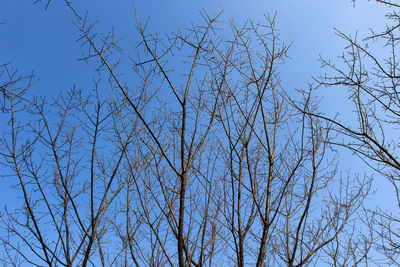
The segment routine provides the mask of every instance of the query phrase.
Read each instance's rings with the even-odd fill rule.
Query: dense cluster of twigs
[[[82,60],[93,66],[99,72],[92,89],[70,89],[52,100],[33,95],[30,89],[35,86],[35,75],[22,76],[9,64],[0,65],[1,110],[8,122],[0,140],[1,161],[8,171],[6,175],[16,180],[15,186],[23,200],[21,207],[1,212],[1,260],[4,264],[44,266],[251,266],[302,266],[324,262],[333,266],[366,265],[374,261],[369,252],[375,247],[395,263],[399,243],[397,233],[390,226],[399,219],[385,212],[369,220],[370,212],[361,206],[370,189],[371,181],[352,174],[344,175],[337,171],[335,145],[344,146],[352,150],[397,187],[400,166],[396,153],[397,143],[388,142],[385,136],[386,128],[398,124],[399,102],[397,91],[396,25],[379,34],[374,33],[370,40],[382,39],[393,54],[382,62],[362,44],[339,32],[340,36],[350,43],[343,57],[344,67],[323,60],[323,65],[335,71],[334,75],[321,77],[318,82],[326,86],[343,85],[347,87],[357,110],[359,125],[354,127],[320,114],[312,88],[294,96],[281,86],[279,69],[284,63],[289,46],[283,44],[275,27],[275,17],[266,17],[263,23],[248,22],[241,26],[231,23],[229,29],[220,21],[221,11],[212,16],[202,11],[203,23],[165,36],[147,33],[147,25],[136,16],[139,41],[134,51],[122,50],[114,30],[101,34],[87,16],[81,14],[66,1],[75,18],[83,53]],[[128,59],[135,79],[125,80],[121,73]],[[398,21],[397,14],[389,18]]]

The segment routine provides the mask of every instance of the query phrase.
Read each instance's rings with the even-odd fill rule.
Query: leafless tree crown
[[[53,100],[34,95],[31,89],[36,86],[34,75],[23,76],[9,64],[2,65],[0,75],[2,116],[7,116],[7,124],[0,140],[1,162],[7,169],[7,179],[14,179],[15,189],[22,201],[17,208],[2,211],[1,260],[4,264],[43,266],[303,266],[326,262],[335,266],[368,264],[373,233],[361,231],[357,220],[363,201],[370,189],[370,180],[337,171],[335,152],[332,147],[338,127],[357,139],[357,143],[346,145],[368,158],[397,167],[397,159],[373,131],[381,122],[361,100],[361,94],[371,97],[373,105],[386,103],[384,107],[391,117],[397,116],[396,92],[385,93],[383,84],[379,96],[364,85],[368,81],[357,61],[362,55],[374,59],[363,47],[352,41],[351,73],[344,77],[325,78],[323,84],[346,83],[355,89],[354,100],[359,107],[360,130],[352,130],[319,114],[317,100],[312,97],[312,85],[307,91],[288,96],[289,89],[281,87],[279,70],[284,64],[289,47],[280,41],[274,17],[267,17],[260,23],[249,21],[241,25],[223,23],[220,10],[213,15],[201,11],[203,23],[165,36],[148,33],[147,26],[136,14],[136,27],[140,40],[133,51],[121,48],[115,30],[100,34],[88,17],[81,14],[66,2],[76,18],[75,23],[83,53],[82,59],[99,71],[92,88],[66,90]],[[398,81],[395,59],[388,69],[375,61],[384,83]],[[122,62],[129,62],[135,79],[128,79]],[[382,172],[387,169],[376,167]]]

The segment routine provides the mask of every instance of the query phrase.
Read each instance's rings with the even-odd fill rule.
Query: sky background
[[[334,32],[334,26],[347,34],[354,34],[358,31],[360,37],[366,36],[370,27],[381,29],[386,25],[384,17],[388,9],[371,1],[359,0],[354,8],[350,0],[257,0],[201,1],[187,0],[149,1],[136,1],[136,8],[139,16],[142,21],[149,17],[149,32],[167,33],[188,25],[192,22],[196,24],[202,20],[199,10],[204,8],[207,13],[212,14],[221,6],[223,13],[221,19],[227,22],[232,19],[239,25],[249,18],[256,22],[264,19],[263,15],[277,15],[277,27],[280,31],[280,39],[287,44],[293,42],[289,54],[290,58],[281,69],[282,86],[291,90],[295,88],[307,88],[307,84],[312,81],[312,77],[323,73],[318,62],[319,55],[333,59],[341,53],[345,44]],[[69,89],[75,85],[79,88],[84,88],[92,85],[93,73],[91,67],[78,60],[82,50],[77,40],[78,32],[72,22],[73,16],[62,1],[53,1],[46,11],[43,4],[33,5],[33,0],[0,0],[0,43],[0,64],[9,62],[22,73],[34,72],[39,81],[34,88],[37,95],[56,96],[60,91]],[[127,0],[108,1],[104,0],[71,1],[80,13],[89,8],[89,19],[93,21],[99,19],[98,30],[106,30],[115,27],[117,35],[123,37],[122,46],[128,53],[130,48],[134,48],[137,36],[135,29],[135,20],[132,2]],[[351,107],[344,105],[344,90],[321,89],[317,93],[324,96],[321,107],[323,111],[332,114],[339,112],[345,117],[347,112],[351,111]],[[351,168],[353,172],[370,173],[361,162],[347,153],[339,160],[342,168]],[[0,183],[0,207],[10,203],[10,199],[16,197],[9,187],[13,182],[10,178],[1,178]],[[385,193],[393,189],[380,179],[377,195],[378,205],[390,206],[395,195]],[[4,114],[0,114],[0,124],[4,125],[6,118]],[[124,73],[125,77],[129,77],[129,73]]]

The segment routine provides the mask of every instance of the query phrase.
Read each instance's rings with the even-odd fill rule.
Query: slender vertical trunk
[[[243,163],[244,147],[242,153],[240,160],[239,166],[239,170],[238,193],[237,202],[238,200],[237,211],[238,209],[237,214],[238,214],[237,218],[238,228],[239,248],[239,253],[238,266],[243,267],[244,267],[244,236],[242,228],[241,209],[241,193],[242,187]]]
[[[270,162],[269,171],[269,173],[267,189],[267,198],[266,203],[264,220],[263,227],[263,231],[261,239],[260,247],[256,266],[261,267],[263,262],[265,258],[265,253],[266,243],[269,231],[269,228],[270,224],[269,219],[271,200],[271,194],[272,174],[273,166]]]
[[[178,234],[178,247],[179,267],[185,267],[184,246],[184,233],[183,235],[184,227],[185,200],[186,189],[187,175],[185,163],[185,139],[186,117],[186,97],[182,104],[182,118],[181,141],[181,146],[180,150],[181,154],[181,175],[179,176],[180,180],[179,204],[179,211]]]
[[[185,206],[185,202],[186,182],[187,175],[185,172],[181,177],[180,200],[179,198],[179,202],[180,203],[179,210],[179,215],[178,236],[178,246],[179,266],[182,266],[181,267],[185,266],[184,251],[184,240],[183,231]]]

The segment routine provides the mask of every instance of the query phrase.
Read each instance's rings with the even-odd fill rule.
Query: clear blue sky
[[[189,1],[178,0],[164,1],[153,1],[136,1],[136,8],[141,19],[150,18],[150,32],[168,33],[182,27],[201,21],[199,10],[204,8],[208,13],[214,13],[220,6],[223,11],[222,19],[226,21],[233,19],[239,24],[247,19],[256,21],[263,20],[264,15],[277,13],[277,27],[280,31],[282,41],[293,44],[289,52],[290,58],[281,70],[283,85],[288,88],[306,88],[312,77],[321,73],[317,59],[320,54],[327,58],[334,58],[341,53],[344,44],[334,33],[333,26],[352,35],[358,30],[359,37],[365,36],[369,27],[384,27],[384,15],[388,10],[381,5],[365,0],[358,1],[355,9],[349,0],[306,0],[302,1],[288,0],[269,0]],[[0,22],[5,23],[0,26],[0,63],[11,62],[14,67],[25,73],[34,71],[39,80],[35,90],[38,95],[54,95],[75,85],[81,88],[91,85],[92,77],[90,68],[77,60],[82,50],[76,40],[79,34],[71,22],[74,18],[62,1],[53,1],[46,12],[43,4],[32,5],[33,1],[2,0],[0,4]],[[135,45],[136,37],[133,7],[131,0],[122,1],[91,0],[87,1],[73,1],[75,7],[82,12],[89,8],[89,19],[94,20],[99,19],[98,30],[106,30],[115,25],[117,34],[123,37],[122,45],[127,51]],[[342,105],[344,95],[337,91],[326,89],[320,92],[328,101],[329,105],[323,105],[327,112],[346,111],[346,107]],[[3,193],[0,202],[1,206],[7,199],[7,193]],[[6,187],[1,186],[1,192],[7,192]],[[354,164],[346,166],[354,168]]]
[[[302,87],[309,81],[310,76],[318,72],[319,63],[317,61],[318,55],[333,56],[338,54],[342,47],[342,43],[333,32],[333,26],[352,34],[358,29],[379,25],[383,20],[384,9],[374,3],[363,0],[359,1],[356,8],[352,8],[352,3],[348,0],[322,1],[310,0],[301,1],[289,0],[252,0],[242,1],[238,0],[220,1],[175,1],[136,1],[138,13],[143,20],[150,16],[150,29],[163,33],[173,31],[179,26],[184,27],[190,23],[202,20],[198,11],[201,7],[211,14],[221,6],[224,11],[222,18],[227,21],[233,18],[238,24],[248,18],[258,21],[263,19],[263,15],[277,13],[277,26],[281,31],[282,40],[288,43],[294,42],[289,54],[292,58],[285,67],[282,79],[291,86]],[[80,47],[75,41],[78,35],[71,22],[73,16],[61,1],[53,1],[48,10],[44,10],[42,5],[33,6],[31,1],[2,0],[0,5],[0,22],[5,23],[0,26],[1,46],[0,62],[12,61],[15,66],[26,72],[34,70],[41,80],[42,90],[49,91],[64,88],[85,80],[81,74],[85,67],[75,59],[80,55]],[[128,0],[120,1],[91,0],[87,1],[72,1],[79,11],[89,8],[89,18],[100,20],[98,29],[107,29],[112,26],[116,27],[117,33],[123,36],[125,46],[134,45],[135,36],[132,2]]]
[[[277,27],[280,31],[282,41],[289,43],[294,41],[289,53],[290,58],[281,70],[283,86],[289,88],[305,88],[313,76],[323,73],[317,60],[320,54],[327,58],[334,58],[341,53],[344,44],[334,33],[333,26],[352,35],[358,30],[359,37],[365,36],[369,27],[384,27],[384,15],[389,10],[371,1],[359,0],[355,8],[349,0],[230,0],[225,1],[205,0],[201,1],[187,0],[135,1],[139,17],[143,20],[150,16],[150,32],[167,33],[187,25],[201,21],[199,10],[203,8],[209,13],[214,13],[220,6],[224,12],[221,18],[226,21],[233,19],[239,24],[247,19],[257,21],[262,20],[264,15],[277,13]],[[0,5],[0,28],[0,64],[12,61],[12,66],[25,73],[34,71],[39,81],[35,87],[36,94],[52,96],[75,85],[81,88],[91,85],[93,76],[91,68],[76,59],[81,55],[81,48],[77,42],[78,32],[72,23],[73,17],[63,2],[54,0],[46,11],[43,4],[33,5],[33,0],[18,1],[14,0],[1,0]],[[86,0],[72,1],[75,7],[81,11],[89,8],[89,16],[91,20],[99,19],[98,30],[105,30],[115,25],[117,35],[123,37],[122,47],[127,50],[134,47],[136,40],[135,23],[132,2],[128,0]],[[320,91],[329,105],[323,105],[326,112],[349,111],[349,107],[342,106],[344,94],[336,91],[325,89]],[[6,179],[0,179],[0,204],[1,208],[14,196],[8,188],[11,183]],[[341,165],[356,171],[365,171],[362,164],[346,155]],[[382,203],[391,203],[392,194],[379,194]],[[0,124],[5,123],[5,116],[0,113]]]

